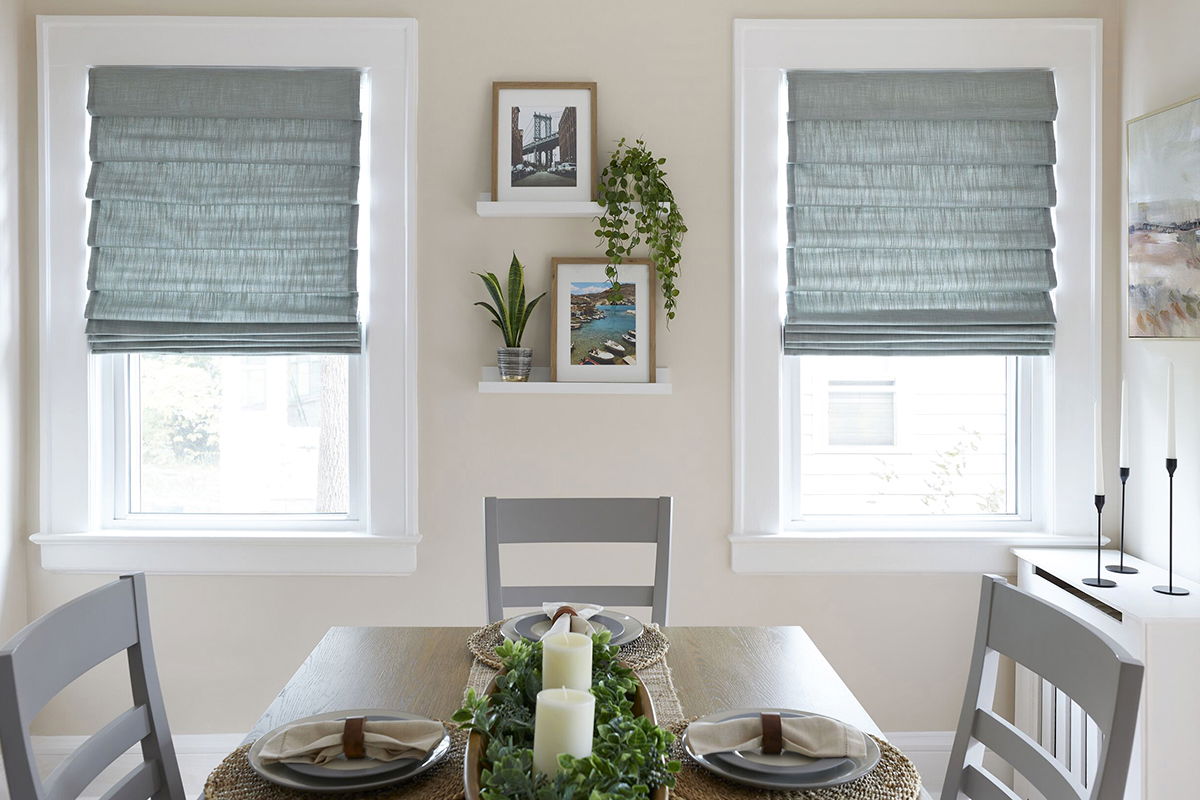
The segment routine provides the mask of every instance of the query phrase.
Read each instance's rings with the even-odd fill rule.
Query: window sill
[[[255,575],[371,575],[386,576],[409,575],[415,571],[418,536],[389,537],[361,534],[312,534],[296,532],[186,531],[96,531],[92,532],[32,535],[29,540],[39,546],[42,567],[48,571],[78,573],[119,573],[140,571],[152,574],[194,575],[198,574]]]
[[[1010,551],[1014,547],[1086,547],[1095,545],[1095,537],[1030,532],[1001,534],[950,532],[853,532],[843,533],[826,532],[769,534],[730,534],[732,570],[742,574],[788,574],[985,573],[1016,574],[1016,560]]]

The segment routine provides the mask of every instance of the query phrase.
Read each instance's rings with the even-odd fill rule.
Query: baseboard
[[[954,731],[902,731],[884,733],[888,741],[910,758],[913,762],[921,776],[923,785],[927,793],[935,800],[939,797],[954,739]]]
[[[186,734],[172,736],[177,755],[211,755],[218,754],[222,757],[238,747],[245,737],[245,733],[227,733],[223,734]],[[80,746],[89,737],[85,736],[31,736],[31,742],[35,755],[48,757],[65,756]]]

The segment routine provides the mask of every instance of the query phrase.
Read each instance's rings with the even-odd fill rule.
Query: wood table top
[[[460,706],[473,657],[465,644],[474,627],[336,627],[329,630],[257,722],[245,741],[249,742],[288,721],[325,712],[356,708],[394,708],[445,720]],[[834,717],[880,736],[877,726],[801,627],[668,627],[663,629],[671,644],[667,659],[685,715],[701,715],[725,709],[756,706],[796,708]]]

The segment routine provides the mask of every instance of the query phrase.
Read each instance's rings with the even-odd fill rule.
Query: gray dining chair
[[[993,753],[1011,765],[1047,800],[1118,800],[1123,799],[1132,750],[1144,668],[1124,648],[1093,626],[1020,589],[995,576],[984,575],[976,638],[964,702],[941,795],[942,800],[1020,800],[982,765],[985,750]],[[1101,737],[1098,765],[1089,786],[1085,787],[1040,744],[992,711],[1000,655],[1005,655],[1042,677],[1079,705],[1098,727]]]
[[[488,618],[494,622],[504,618],[504,607],[531,607],[558,600],[588,602],[606,606],[650,607],[652,621],[665,626],[667,618],[672,498],[505,498],[487,497],[484,502],[487,599]],[[652,586],[508,586],[501,583],[500,546],[504,544],[535,543],[578,543],[656,543],[654,582]]]
[[[184,791],[166,718],[151,642],[144,575],[128,575],[86,594],[32,622],[0,648],[0,745],[12,800],[73,800],[105,769],[130,748],[140,743],[143,761],[105,793],[104,800],[184,800]],[[119,652],[126,651],[134,704],[78,747],[44,780],[40,778],[30,741],[29,724],[39,711],[72,681]]]

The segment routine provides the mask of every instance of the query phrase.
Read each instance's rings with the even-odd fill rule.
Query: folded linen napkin
[[[343,735],[346,725],[342,719],[301,723],[286,728],[273,734],[260,750],[259,757],[263,763],[289,762],[322,765],[334,760],[343,754]],[[365,757],[385,762],[406,758],[423,758],[444,736],[443,724],[433,720],[367,720],[362,728]]]
[[[815,758],[840,757],[863,758],[866,754],[866,735],[856,728],[826,717],[810,716],[806,717],[788,717],[781,720],[783,750]],[[761,717],[754,716],[710,723],[697,722],[690,725],[687,730],[688,743],[697,755],[761,748],[763,744],[763,722]]]
[[[566,607],[572,609],[577,613],[573,614],[564,613],[556,620],[541,638],[543,639],[552,634],[568,632],[582,633],[590,635],[596,632],[597,628],[587,621],[593,616],[604,610],[603,606],[591,604],[573,604],[561,602],[543,603],[543,610],[547,617],[553,619],[558,610]]]

